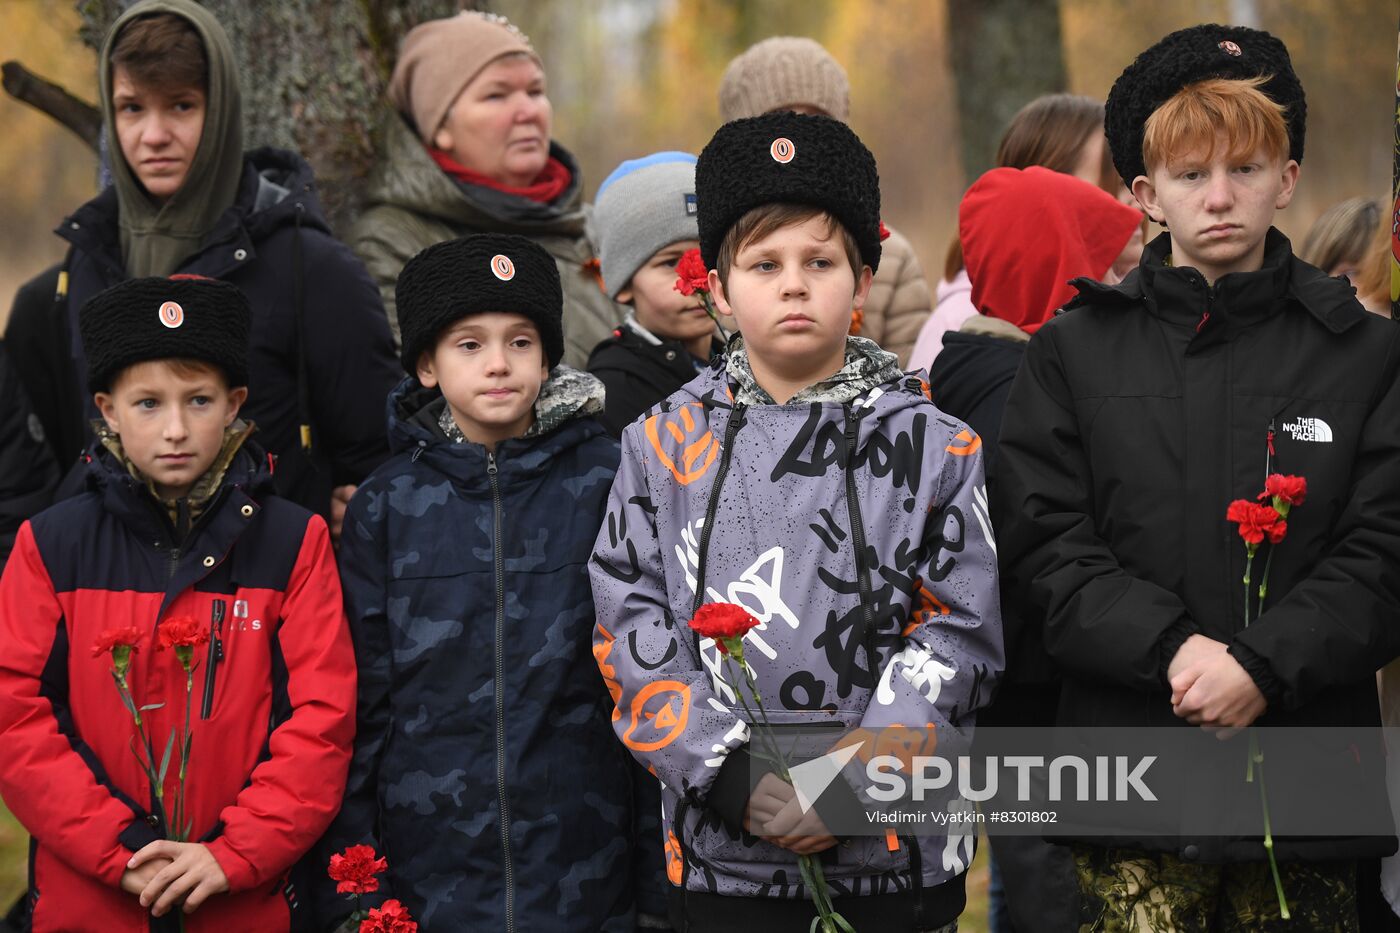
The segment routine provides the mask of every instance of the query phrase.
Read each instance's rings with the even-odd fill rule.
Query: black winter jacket
[[[598,419],[612,436],[620,438],[623,429],[640,415],[690,381],[703,369],[708,360],[698,361],[680,341],[663,339],[659,344],[650,342],[623,323],[614,330],[612,336],[598,344],[589,355],[587,370],[603,382],[606,390],[605,409]],[[717,340],[712,346],[713,353],[722,352],[723,346]]]
[[[982,441],[983,461],[988,491],[995,490],[1000,435],[1004,411],[1017,372],[1026,352],[1026,338],[1015,340],[985,332],[951,332],[944,337],[943,346],[929,370],[930,396],[940,410],[967,423]],[[1002,592],[1002,613],[1007,665],[992,703],[979,712],[979,724],[986,726],[1053,725],[1060,679],[1044,648],[1041,612],[1017,600],[1012,593]]]
[[[1222,641],[1257,683],[1269,706],[1256,725],[1379,726],[1375,672],[1400,651],[1400,326],[1364,311],[1347,285],[1296,259],[1285,236],[1271,230],[1261,271],[1226,275],[1209,287],[1196,269],[1168,266],[1169,236],[1150,243],[1138,268],[1116,287],[1078,279],[1079,295],[1032,339],[1005,410],[994,499],[1004,581],[1044,609],[1046,647],[1064,674],[1058,722],[1078,726],[1189,726],[1172,711],[1165,669],[1192,632]],[[1308,481],[1308,499],[1290,515],[1287,537],[1274,552],[1269,596],[1261,617],[1243,626],[1245,548],[1224,515],[1230,500],[1256,496],[1267,471],[1301,475]],[[1278,839],[1279,858],[1322,859],[1394,852],[1378,728],[1374,745],[1336,750],[1336,763],[1320,756],[1317,768],[1348,761],[1336,793],[1375,804],[1379,837]],[[1263,859],[1259,840],[1158,838],[1116,841],[1212,862]]]
[[[333,236],[320,208],[310,167],[297,155],[283,150],[259,149],[247,153],[238,196],[196,253],[178,271],[230,281],[245,292],[253,311],[249,353],[250,391],[242,416],[258,425],[260,443],[279,457],[275,479],[279,495],[325,515],[332,486],[358,482],[389,455],[382,412],[387,395],[402,376],[378,293],[360,261]],[[92,437],[87,422],[96,413],[86,388],[85,364],[76,325],[78,311],[92,295],[126,278],[118,237],[118,208],[115,190],[109,187],[62,222],[56,233],[72,245],[66,260],[20,288],[6,332],[10,352],[62,469],[69,469]],[[303,408],[312,425],[312,456],[308,458],[299,444]]]
[[[47,444],[42,423],[34,413],[15,367],[4,345],[0,343],[0,398],[5,402],[0,408],[0,571],[4,567],[14,543],[16,533],[23,522],[47,506],[59,479],[57,468]]]

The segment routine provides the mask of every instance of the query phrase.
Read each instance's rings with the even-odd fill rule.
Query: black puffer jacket
[[[1223,642],[1255,680],[1270,705],[1258,725],[1379,726],[1375,672],[1400,650],[1400,326],[1364,311],[1347,285],[1294,258],[1287,238],[1270,231],[1262,271],[1226,275],[1210,287],[1195,269],[1169,267],[1166,234],[1147,247],[1139,268],[1117,287],[1078,279],[1079,295],[1032,339],[1005,410],[994,494],[1004,581],[1044,608],[1046,646],[1064,674],[1058,721],[1079,726],[1188,726],[1172,713],[1165,671],[1177,648],[1194,632]],[[1308,500],[1289,517],[1287,539],[1274,551],[1268,603],[1247,631],[1243,624],[1245,548],[1224,515],[1229,501],[1258,494],[1266,471],[1305,476]],[[1338,767],[1337,794],[1376,807],[1378,837],[1279,839],[1280,858],[1349,858],[1394,851],[1378,728],[1374,743],[1318,757],[1316,768]],[[1255,860],[1265,856],[1258,840],[1158,838],[1117,841],[1210,861]]]
[[[978,314],[968,320],[961,331],[948,333],[929,371],[930,396],[938,409],[968,424],[982,441],[984,471],[989,492],[995,491],[1002,419],[1014,380],[1030,337],[1012,324]],[[1060,679],[1044,649],[1040,612],[1016,599],[1014,593],[1002,592],[1002,612],[1007,666],[993,701],[979,713],[979,723],[988,726],[1053,725]]]
[[[15,368],[4,345],[0,343],[0,398],[5,402],[0,408],[0,571],[4,567],[14,543],[16,533],[23,521],[46,507],[59,479],[58,472],[45,438],[42,424],[33,411]]]
[[[275,480],[279,495],[325,515],[332,486],[358,482],[389,455],[382,412],[387,395],[402,376],[377,290],[359,260],[333,237],[319,205],[310,168],[299,156],[283,150],[261,149],[248,152],[237,198],[196,253],[178,271],[231,281],[246,293],[253,311],[249,357],[250,393],[242,415],[258,425],[260,443],[279,458]],[[55,232],[72,246],[61,269],[50,269],[19,290],[5,335],[11,355],[62,468],[68,469],[91,438],[87,423],[96,413],[86,389],[85,365],[76,326],[77,312],[92,295],[126,278],[118,237],[118,208],[115,190],[110,187],[65,219]],[[312,427],[312,457],[303,453],[299,437],[304,408]]]
[[[618,326],[609,338],[598,344],[589,355],[587,370],[604,383],[606,391],[605,412],[598,419],[614,437],[620,437],[624,428],[642,414],[690,381],[704,368],[708,360],[697,360],[680,341],[668,340],[653,343],[624,323]],[[712,345],[712,354],[722,352],[724,346],[716,339]]]

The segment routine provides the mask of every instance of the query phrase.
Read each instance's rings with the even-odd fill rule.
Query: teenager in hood
[[[564,294],[565,364],[583,370],[591,350],[609,336],[622,311],[600,290],[593,250],[585,234],[586,213],[581,172],[574,156],[551,138],[552,114],[543,65],[527,37],[500,15],[464,11],[456,16],[422,23],[406,35],[387,91],[394,108],[383,129],[385,157],[372,179],[364,213],[352,228],[351,242],[377,281],[397,339],[399,330],[393,285],[406,262],[429,245],[475,233],[502,233],[526,236],[547,250],[557,263]]]
[[[113,24],[100,51],[99,81],[113,184],[64,220],[55,233],[70,244],[66,260],[20,289],[7,330],[7,345],[62,468],[70,466],[92,435],[87,423],[97,415],[83,384],[84,354],[76,324],[77,311],[94,293],[128,278],[188,272],[237,284],[253,308],[249,392],[243,415],[257,425],[262,444],[278,458],[275,480],[280,494],[323,515],[340,512],[358,482],[388,455],[381,409],[396,380],[392,341],[376,291],[362,264],[333,237],[318,202],[310,167],[292,152],[265,148],[244,153],[240,90],[230,40],[212,13],[192,0],[147,0],[132,7]]]
[[[932,399],[940,410],[967,423],[983,440],[983,462],[989,490],[995,489],[999,433],[1007,398],[1031,336],[1076,292],[1070,281],[1080,276],[1101,279],[1140,229],[1143,216],[1094,185],[1067,174],[1036,166],[1024,169],[998,168],[985,173],[968,191],[959,208],[959,235],[977,310],[957,331],[948,333],[929,373]],[[992,910],[1003,913],[993,930],[1058,932],[1077,929],[1076,901],[1063,895],[1076,884],[1069,851],[1030,835],[989,835],[995,863],[991,893]],[[980,714],[979,723],[992,726],[1053,725],[1059,680],[1044,648],[1039,615],[1003,594],[1002,609],[1008,665],[993,702]],[[1041,218],[1035,226],[1023,223],[1026,215]]]

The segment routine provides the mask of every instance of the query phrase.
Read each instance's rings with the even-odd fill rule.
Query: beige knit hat
[[[398,111],[412,119],[422,141],[428,145],[461,91],[491,62],[507,54],[524,53],[540,62],[527,37],[501,15],[464,11],[455,16],[422,23],[411,30],[404,39],[389,85],[390,99]]]
[[[845,71],[823,46],[808,37],[770,37],[753,45],[729,64],[721,81],[719,93],[720,116],[723,122],[760,115],[784,107],[806,105],[818,108],[828,115],[842,122],[848,122],[850,85]]]

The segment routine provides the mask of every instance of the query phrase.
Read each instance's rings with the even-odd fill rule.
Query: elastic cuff
[[[1170,691],[1169,668],[1180,648],[1190,636],[1199,632],[1197,625],[1188,617],[1179,620],[1166,630],[1159,640],[1160,678],[1163,685]]]
[[[1273,673],[1267,661],[1253,650],[1242,644],[1235,642],[1228,646],[1227,650],[1251,677],[1270,708],[1277,708],[1283,704],[1284,694],[1284,685]]]
[[[141,817],[132,821],[117,837],[119,842],[133,853],[137,852],[149,844],[163,838],[150,823],[148,817]]]
[[[735,838],[740,838],[744,831],[744,820],[749,800],[762,776],[772,770],[768,767],[754,768],[755,763],[746,746],[739,746],[727,755],[705,800],[706,806],[717,814]]]

